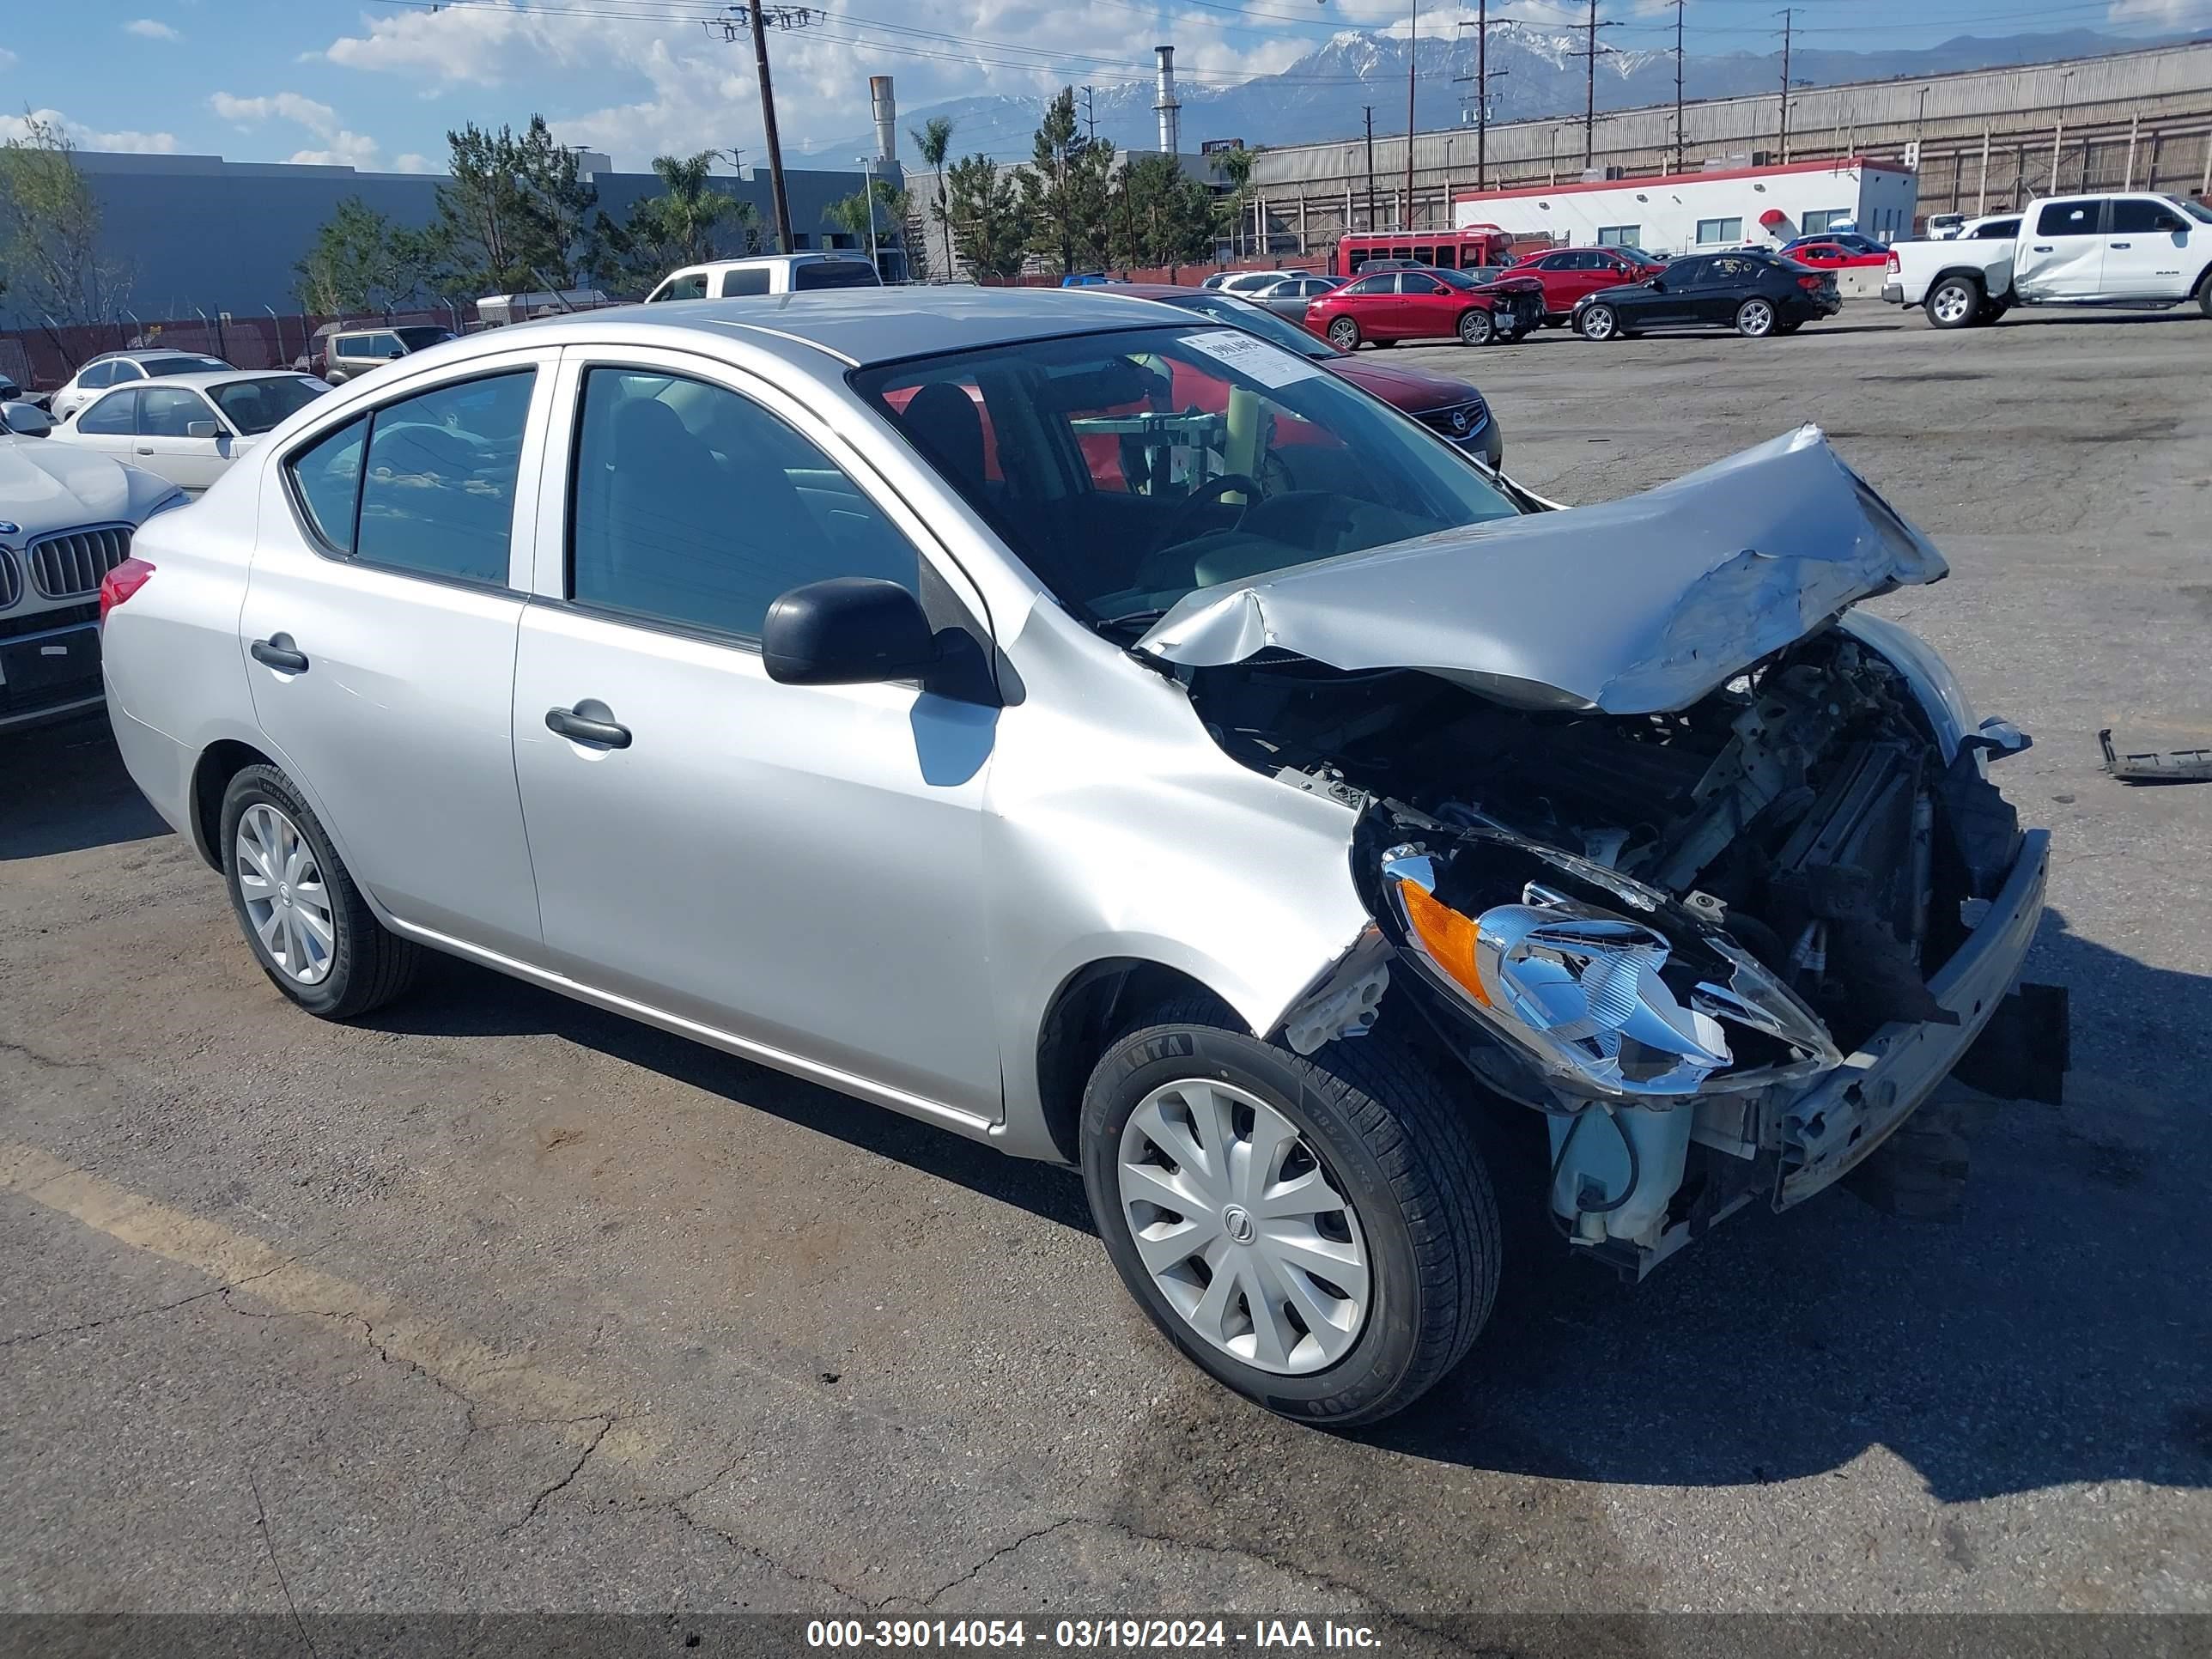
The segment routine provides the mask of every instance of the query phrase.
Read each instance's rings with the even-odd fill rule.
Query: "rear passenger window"
[[[215,421],[214,411],[197,392],[179,388],[155,386],[139,392],[138,430],[140,436],[189,437],[188,427],[193,422]]]
[[[92,404],[77,419],[77,430],[88,434],[113,435],[131,434],[134,430],[134,410],[139,393],[136,389],[110,393]]]
[[[333,551],[409,573],[503,586],[507,584],[520,454],[536,374],[526,369],[448,386],[384,405],[294,455],[289,465],[296,491],[319,537]]]
[[[776,416],[735,392],[704,382],[643,370],[595,368],[586,377],[571,489],[570,597],[580,604],[757,641],[770,603],[795,585],[835,577],[860,576],[888,579],[919,593],[918,554],[826,454]]]
[[[764,268],[754,267],[725,272],[721,281],[720,295],[724,297],[739,297],[765,295],[769,292],[769,271]]]
[[[2038,216],[2036,234],[2040,236],[2078,235],[2098,234],[2101,200],[2081,200],[2046,203]]]

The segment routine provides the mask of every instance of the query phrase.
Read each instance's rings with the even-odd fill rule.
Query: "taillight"
[[[155,565],[132,556],[125,559],[109,572],[101,581],[98,594],[99,620],[103,623],[112,609],[126,601],[139,590],[155,570]]]
[[[1886,263],[1886,270],[1887,274],[1898,274],[1901,270],[1899,256],[1893,251],[1888,254]]]
[[[1798,286],[1802,289],[1810,292],[1818,292],[1823,285],[1824,278],[1816,275],[1800,276],[1796,280]]]

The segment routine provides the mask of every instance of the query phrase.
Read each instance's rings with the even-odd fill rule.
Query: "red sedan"
[[[1366,341],[1386,346],[1401,340],[1458,338],[1463,344],[1484,346],[1504,330],[1504,320],[1495,314],[1504,296],[1483,289],[1462,273],[1406,268],[1370,274],[1313,301],[1307,309],[1305,325],[1342,351],[1352,351]]]
[[[1866,252],[1841,242],[1823,241],[1800,244],[1786,250],[1784,257],[1816,270],[1831,271],[1855,268],[1887,268],[1887,251]]]
[[[1607,247],[1564,248],[1526,256],[1510,269],[1510,275],[1533,276],[1542,284],[1547,322],[1564,323],[1583,297],[1601,289],[1644,282],[1665,269],[1664,264],[1642,256],[1640,251]]]

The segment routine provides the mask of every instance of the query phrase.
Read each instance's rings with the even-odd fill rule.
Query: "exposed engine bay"
[[[1548,1115],[1553,1212],[1572,1242],[1638,1274],[1806,1157],[1813,1137],[1793,1131],[1787,1103],[1887,1026],[1960,1023],[1929,988],[2014,866],[2022,839],[2014,812],[1984,776],[1983,750],[2001,745],[1970,736],[1950,758],[1900,672],[1846,629],[1832,624],[1764,659],[1680,712],[1632,714],[1516,710],[1419,669],[1344,672],[1279,651],[1186,672],[1194,704],[1218,743],[1238,761],[1359,809],[1353,873],[1393,956],[1382,977],[1420,1007],[1438,1036],[1492,1091]],[[1328,1036],[1353,1033],[1376,1017],[1374,978],[1364,1004]]]

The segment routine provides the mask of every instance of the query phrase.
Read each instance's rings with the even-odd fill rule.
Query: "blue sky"
[[[341,161],[368,168],[435,168],[447,129],[470,119],[496,124],[544,112],[561,139],[611,151],[618,166],[641,166],[657,151],[738,148],[750,164],[763,155],[750,49],[706,27],[717,0],[11,0],[0,9],[0,137],[28,110],[61,117],[83,147],[217,153],[234,160]],[[1404,33],[1409,0],[830,0],[809,28],[774,37],[780,121],[787,149],[798,152],[866,131],[866,75],[895,74],[903,112],[951,96],[1047,91],[1064,81],[1141,80],[1151,45],[1173,40],[1184,73],[1221,79],[1281,70],[1347,26]],[[2212,0],[1799,0],[1796,21],[1806,43],[1852,49],[1930,45],[1953,36],[2089,27],[2135,35],[2212,26]],[[1692,52],[1773,51],[1778,0],[1686,0]],[[1617,46],[1671,46],[1673,0],[1601,0]],[[1491,14],[1546,21],[1583,15],[1584,0],[1491,0]],[[1425,33],[1474,10],[1474,0],[1418,0]]]

